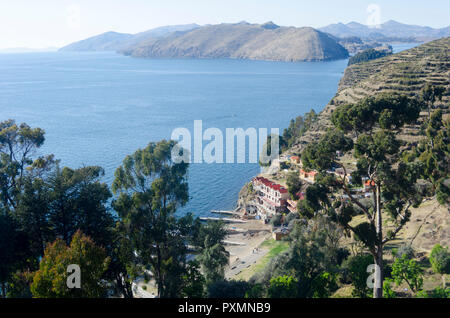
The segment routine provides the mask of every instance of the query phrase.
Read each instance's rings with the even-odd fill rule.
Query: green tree
[[[402,284],[400,283],[406,282],[409,287],[411,291],[416,292],[420,290],[423,284],[423,278],[422,271],[419,265],[416,261],[412,259],[408,259],[407,255],[403,255],[402,257],[395,260],[393,265],[391,274],[393,279],[398,286]]]
[[[107,251],[111,261],[107,271],[105,275],[112,284],[112,292],[119,297],[129,298],[133,298],[132,283],[144,270],[143,266],[135,252],[133,247],[133,243],[128,235],[127,236],[128,231],[125,224],[119,221],[113,231],[113,238],[110,244],[107,245]]]
[[[205,276],[207,285],[209,285],[215,282],[223,280],[225,276],[225,267],[228,263],[229,259],[229,253],[225,249],[223,245],[219,243],[211,246],[206,246],[203,251],[201,255],[198,256],[198,260],[202,265],[202,269]]]
[[[268,294],[269,298],[297,298],[298,290],[298,282],[293,276],[286,276],[273,277],[270,281],[270,285],[268,289]]]
[[[297,142],[300,137],[304,135],[306,131],[308,131],[315,121],[317,121],[318,116],[314,110],[309,111],[311,112],[305,114],[305,116],[299,116],[296,118],[291,120],[289,126],[283,132],[281,139],[282,141],[281,146],[282,152],[290,148]]]
[[[189,298],[204,298],[206,293],[206,288],[205,290],[206,283],[205,279],[200,271],[200,265],[198,261],[194,260],[188,263],[186,272],[183,276],[183,285],[182,296]]]
[[[16,217],[22,228],[29,238],[31,253],[33,257],[37,259],[43,255],[46,243],[54,240],[56,236],[49,223],[50,211],[49,205],[50,199],[50,193],[49,188],[42,179],[38,178],[26,177],[28,178],[24,178],[24,188],[22,192],[19,196],[19,202],[16,211]]]
[[[47,243],[54,241],[56,237],[62,237],[68,245],[73,235],[79,228],[98,243],[108,248],[112,240],[111,233],[114,226],[114,219],[112,213],[107,208],[107,203],[111,195],[107,185],[99,182],[104,174],[103,169],[99,167],[86,167],[74,170],[69,168],[59,169],[59,162],[51,155],[32,158],[45,141],[43,129],[37,128],[32,128],[26,124],[18,125],[12,120],[0,123],[0,214],[5,217],[3,224],[12,231],[3,242],[9,247],[14,247],[15,251],[5,251],[5,259],[14,260],[14,267],[8,261],[9,274],[4,276],[11,278],[12,269],[30,271],[36,270]],[[3,281],[3,287],[8,286],[8,281]]]
[[[436,287],[432,292],[431,297],[434,298],[450,298],[450,288],[444,288]]]
[[[195,246],[199,255],[197,258],[201,266],[203,272],[205,276],[207,285],[209,285],[214,282],[224,280],[225,268],[229,261],[229,254],[224,247],[223,241],[227,235],[227,231],[223,222],[210,221],[203,225],[198,219],[194,226],[194,232],[192,242],[193,246]]]
[[[445,275],[446,274],[450,274],[450,254],[447,247],[443,248],[440,244],[436,244],[433,248],[430,255],[430,262],[432,266],[433,271],[442,275],[443,286],[444,290],[446,288]]]
[[[33,279],[34,273],[29,271],[22,272],[18,271],[13,274],[8,284],[8,291],[6,297],[9,298],[32,298],[30,287]]]
[[[415,154],[423,164],[422,178],[431,182],[433,189],[433,195],[436,194],[436,197],[439,203],[443,205],[448,205],[450,202],[450,146],[450,121],[443,121],[443,114],[441,110],[438,110],[432,114],[430,118],[426,123],[426,138],[420,144]]]
[[[113,205],[123,223],[124,237],[130,240],[133,250],[137,252],[145,266],[149,266],[158,286],[158,296],[163,298],[168,297],[176,297],[181,293],[182,276],[186,269],[187,242],[192,235],[192,226],[193,220],[191,214],[181,218],[175,218],[176,208],[188,202],[188,185],[187,180],[188,162],[174,163],[170,157],[176,143],[172,141],[162,141],[158,143],[151,143],[144,149],[139,149],[132,155],[126,157],[120,167],[116,170],[112,190],[118,196]]]
[[[73,169],[66,167],[60,169],[58,166],[50,175],[47,182],[50,189],[49,209],[50,209],[49,221],[56,235],[64,239],[68,243],[75,232],[80,229],[101,245],[107,245],[111,240],[111,230],[114,225],[114,220],[110,211],[105,206],[111,195],[107,185],[99,181],[104,175],[104,170],[100,167],[91,166],[78,169]]]
[[[312,204],[322,201],[322,205],[314,204],[323,213],[330,215],[365,244],[381,272],[376,278],[373,297],[382,298],[383,264],[383,246],[395,237],[408,221],[410,216],[410,207],[420,205],[421,199],[415,186],[416,181],[420,175],[420,163],[402,163],[400,147],[403,143],[396,137],[405,124],[415,123],[420,113],[420,105],[416,100],[403,96],[393,94],[389,95],[383,94],[378,96],[365,98],[357,104],[340,106],[333,112],[332,121],[338,131],[331,130],[324,135],[319,142],[309,144],[301,155],[306,168],[318,170],[322,175],[317,186],[329,192],[328,198],[324,199],[316,197],[306,198]],[[363,177],[372,184],[373,203],[369,206],[365,205],[351,193],[346,178],[348,169],[335,157],[338,150],[344,152],[351,152],[357,161],[357,171],[353,175],[356,183],[360,183]],[[344,177],[325,176],[325,171],[336,166],[344,168]],[[383,211],[387,213],[395,230],[383,232]],[[349,222],[358,213],[364,214],[368,221],[352,227]],[[334,193],[344,194],[349,199],[341,200],[340,195],[334,197]]]
[[[312,295],[313,298],[328,298],[332,293],[338,289],[338,286],[336,282],[338,276],[334,273],[324,272],[323,273],[316,277],[313,281],[311,285],[312,285],[313,294]]]
[[[360,52],[356,54],[349,59],[348,66],[359,63],[361,63],[387,56],[392,54],[392,52],[374,49],[372,48],[361,52]]]
[[[10,214],[10,213],[0,209],[0,253],[1,257],[0,266],[0,297],[6,297],[9,289],[12,277],[14,273],[27,265],[27,258],[29,247],[27,237],[24,232],[21,231],[19,225]]]
[[[293,200],[298,200],[297,193],[301,190],[302,186],[302,182],[301,182],[298,174],[294,172],[290,172],[287,177],[287,182],[288,190],[290,195]]]
[[[264,270],[252,277],[252,282],[269,286],[271,278],[282,276],[293,276],[298,283],[297,297],[303,298],[324,297],[330,296],[337,288],[335,281],[341,253],[339,243],[343,235],[342,229],[336,223],[332,222],[326,217],[318,216],[305,222],[299,222],[294,225],[293,230],[290,236],[290,244],[289,249],[271,260]]]
[[[43,130],[39,128],[32,128],[24,123],[17,125],[14,120],[8,120],[0,123],[0,187],[1,191],[0,203],[2,208],[8,210],[15,210],[17,203],[16,196],[21,192],[23,184],[23,179],[27,172],[28,167],[32,165],[33,161],[31,155],[39,148],[43,145],[45,139]]]
[[[386,298],[396,298],[397,296],[395,292],[395,291],[392,290],[392,286],[393,280],[388,278],[384,280],[383,285],[383,297]]]
[[[74,235],[69,247],[63,240],[58,239],[53,243],[48,245],[40,264],[39,270],[34,275],[31,290],[33,297],[40,298],[96,298],[105,296],[107,290],[105,285],[102,281],[102,277],[108,266],[109,260],[104,249],[98,246],[88,237],[84,235],[81,231],[77,231]],[[74,288],[70,290],[67,286],[67,269],[70,264],[75,264],[79,266],[81,271],[81,289]]]
[[[441,86],[438,86],[427,83],[423,89],[422,88],[420,96],[422,100],[424,105],[424,109],[427,109],[429,118],[431,121],[432,109],[434,105],[438,100],[442,100],[443,95],[445,92],[445,87]]]
[[[367,269],[369,265],[373,264],[373,256],[365,254],[367,255],[357,255],[349,258],[344,266],[348,270],[350,278],[354,287],[352,294],[356,297],[365,298],[370,295],[370,290],[367,286],[367,282],[368,274]]]

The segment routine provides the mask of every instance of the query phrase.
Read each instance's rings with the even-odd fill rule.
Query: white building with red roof
[[[289,197],[289,194],[287,189],[281,185],[271,181],[269,179],[262,177],[256,177],[252,180],[253,186],[257,195],[257,201],[258,213],[263,220],[265,220],[273,216],[274,214],[284,212],[286,209],[287,201]]]

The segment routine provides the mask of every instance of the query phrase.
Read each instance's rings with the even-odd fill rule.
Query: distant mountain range
[[[348,51],[338,43],[334,37],[309,27],[300,28],[290,27],[281,27],[271,22],[263,24],[252,24],[244,22],[234,24],[224,24],[200,26],[193,24],[189,25],[164,27],[133,35],[113,32],[102,34],[64,47],[60,51],[107,51],[112,50],[135,57],[168,58],[226,58],[287,61],[318,61],[348,58]]]
[[[426,42],[438,38],[450,36],[450,27],[435,29],[428,27],[402,24],[395,21],[389,21],[376,27],[370,27],[356,22],[332,24],[317,30],[309,27],[298,28],[294,27],[282,27],[270,22],[263,24],[251,24],[244,21],[239,23],[200,26],[196,24],[165,26],[135,34],[109,32],[71,44],[60,49],[62,51],[114,51],[135,57],[162,58],[226,58],[289,61],[321,61],[348,58],[349,52],[353,54],[369,48],[379,47],[391,42]]]
[[[61,48],[60,51],[117,51],[136,44],[150,38],[158,38],[166,36],[175,32],[181,32],[191,30],[200,27],[198,24],[187,24],[185,25],[164,26],[135,34],[121,33],[111,31],[80,41],[71,44]]]
[[[391,20],[376,27],[367,26],[356,22],[352,22],[345,24],[342,23],[332,24],[325,27],[319,28],[319,30],[340,38],[353,37],[358,37],[364,40],[372,40],[388,42],[391,41],[414,41],[423,42],[450,36],[450,27],[438,29],[434,29],[430,27],[404,24]]]

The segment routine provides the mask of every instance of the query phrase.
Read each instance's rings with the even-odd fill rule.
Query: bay
[[[131,154],[137,149],[162,139],[169,139],[173,130],[179,127],[188,128],[192,133],[194,120],[203,120],[203,129],[214,127],[221,129],[225,134],[225,128],[279,128],[280,132],[288,126],[290,120],[313,109],[319,113],[335,94],[348,60],[312,63],[291,63],[241,60],[158,60],[129,58],[111,52],[101,53],[66,53],[52,52],[46,53],[0,54],[0,121],[11,118],[20,123],[25,122],[34,127],[42,127],[46,132],[46,141],[40,152],[45,154],[52,153],[61,161],[61,165],[76,168],[86,165],[99,165],[105,169],[104,181],[110,184],[114,177],[114,172],[126,155]],[[189,170],[190,201],[179,213],[191,212],[198,216],[207,216],[212,209],[232,209],[241,187],[260,171],[257,164],[192,164]]]

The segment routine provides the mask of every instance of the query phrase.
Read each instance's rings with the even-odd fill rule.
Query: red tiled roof
[[[281,193],[286,193],[288,192],[287,189],[282,186],[271,181],[263,177],[256,177],[255,180],[259,182],[272,189]]]
[[[312,170],[314,171],[310,171],[308,172],[302,169],[299,171],[307,176],[311,175],[313,176],[317,174],[319,172]]]

